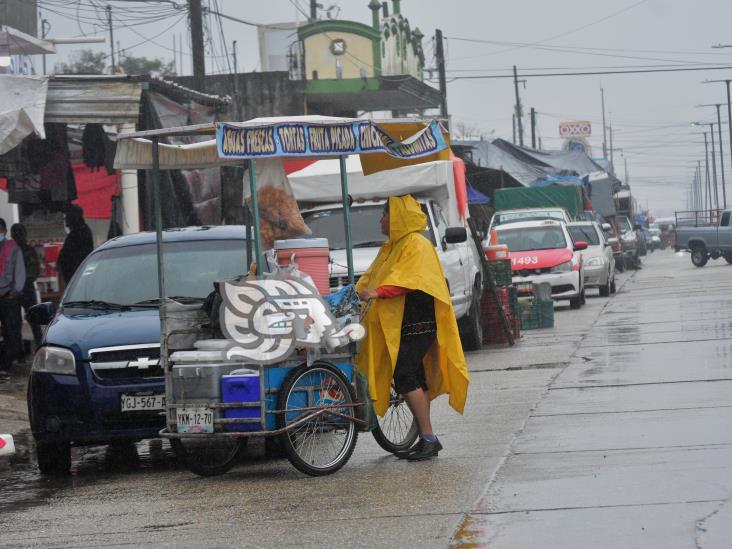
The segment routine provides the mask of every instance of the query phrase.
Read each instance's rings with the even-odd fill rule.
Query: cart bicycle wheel
[[[377,443],[386,451],[392,453],[409,449],[415,442],[418,436],[418,429],[416,420],[403,397],[397,394],[392,385],[389,406],[383,417],[378,417],[378,426],[373,429],[372,433]]]
[[[225,473],[231,469],[239,458],[243,449],[246,445],[247,439],[235,437],[223,436],[219,437],[177,438],[169,439],[176,454],[183,463],[191,472],[204,477],[220,475]]]
[[[280,392],[279,407],[282,412],[278,414],[277,421],[279,429],[292,426],[282,437],[284,449],[289,460],[295,468],[304,473],[313,476],[329,475],[341,468],[349,459],[355,447],[357,436],[356,426],[352,421],[326,411],[315,416],[318,407],[325,406],[337,413],[352,416],[356,413],[352,406],[337,408],[339,404],[350,405],[356,402],[352,387],[340,370],[328,364],[317,363],[310,367],[302,366],[294,370],[286,379]]]

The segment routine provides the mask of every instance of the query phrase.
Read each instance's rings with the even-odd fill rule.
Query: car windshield
[[[583,241],[587,242],[590,246],[595,246],[600,245],[599,236],[593,226],[584,225],[582,226],[568,226],[568,230],[574,242]]]
[[[565,236],[561,228],[556,226],[542,227],[508,228],[498,230],[498,239],[501,244],[506,244],[511,252],[563,248],[567,247]]]
[[[497,213],[494,217],[494,226],[521,221],[527,221],[549,219],[564,221],[566,220],[565,216],[562,211],[550,210],[544,211],[516,212]]]
[[[620,231],[624,233],[625,232],[632,230],[632,226],[628,218],[624,216],[620,216],[617,220],[618,227]]]
[[[381,232],[380,222],[384,206],[383,204],[378,204],[351,208],[350,213],[352,244],[353,248],[380,247],[387,238]],[[307,212],[303,212],[303,219],[311,230],[314,237],[327,238],[330,250],[346,248],[346,243],[344,227],[343,210],[339,206],[334,208]],[[429,231],[425,231],[423,235],[432,241]],[[423,211],[426,215],[425,205],[421,204]]]
[[[148,244],[106,249],[90,255],[79,268],[65,297],[64,302],[102,302],[128,305],[157,302],[159,296],[158,285],[156,244]],[[205,240],[207,241],[165,242],[164,254],[166,294],[173,297],[203,300],[213,289],[213,282],[243,274],[247,271],[245,255],[246,246],[244,240]]]

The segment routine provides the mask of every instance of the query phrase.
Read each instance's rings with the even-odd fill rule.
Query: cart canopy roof
[[[264,158],[296,159],[337,157],[354,154],[374,156],[369,162],[363,162],[365,174],[385,169],[447,158],[448,145],[441,126],[436,120],[428,121],[405,119],[375,121],[366,119],[317,116],[296,116],[290,117],[257,118],[246,122],[225,122],[146,131],[120,135],[115,163],[117,169],[152,169],[152,139],[162,140],[172,136],[202,137],[216,135],[213,139],[187,145],[170,145],[159,142],[159,169],[189,169],[237,164],[243,161]]]

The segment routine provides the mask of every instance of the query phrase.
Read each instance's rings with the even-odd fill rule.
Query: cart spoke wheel
[[[200,476],[213,476],[225,473],[234,466],[246,444],[247,438],[223,436],[217,437],[177,438],[171,438],[171,445],[178,457],[190,471]]]
[[[412,446],[418,437],[418,428],[414,417],[406,402],[392,387],[389,406],[384,416],[378,418],[378,426],[371,432],[377,442],[384,450],[392,453],[406,450]]]
[[[306,474],[316,476],[333,473],[342,467],[349,459],[354,449],[357,437],[355,423],[330,412],[353,416],[355,412],[351,406],[339,407],[337,406],[353,404],[355,400],[352,388],[341,372],[333,366],[322,363],[317,363],[311,367],[303,366],[293,371],[282,386],[279,409],[284,411],[278,415],[278,427],[285,428],[292,426],[283,437],[283,443],[288,459],[297,469]]]

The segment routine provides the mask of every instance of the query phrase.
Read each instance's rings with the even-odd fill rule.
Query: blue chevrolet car
[[[29,321],[47,326],[43,343],[34,356],[28,387],[28,406],[32,431],[36,444],[39,469],[44,473],[69,472],[71,446],[124,443],[155,437],[164,425],[164,380],[160,363],[157,266],[155,233],[145,232],[112,239],[93,251],[78,269],[67,288],[57,311],[48,303],[39,304],[29,313]],[[214,281],[233,277],[247,272],[245,231],[243,225],[173,229],[164,231],[166,293],[186,303],[202,303],[212,290]]]

